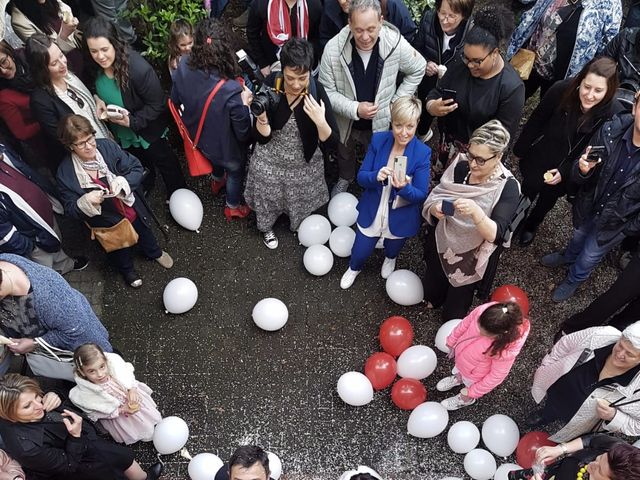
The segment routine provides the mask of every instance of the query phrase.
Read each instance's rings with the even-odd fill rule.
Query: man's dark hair
[[[231,471],[234,466],[239,466],[246,469],[251,467],[258,462],[262,465],[268,479],[270,474],[268,454],[260,447],[253,445],[245,445],[237,448],[229,459],[229,475],[231,475]]]
[[[280,58],[282,69],[286,67],[290,68],[298,74],[306,73],[312,69],[314,58],[313,46],[308,40],[295,37],[293,37],[284,44],[281,51]]]
[[[611,471],[611,480],[627,480],[640,478],[640,449],[631,445],[625,443],[621,443],[613,446],[607,454],[609,466]]]
[[[359,473],[350,477],[350,480],[378,480],[378,479],[369,473]]]

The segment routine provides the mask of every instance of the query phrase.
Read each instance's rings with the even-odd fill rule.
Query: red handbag
[[[180,112],[171,99],[168,99],[168,105],[181,137],[183,139],[185,155],[191,176],[200,176],[210,174],[213,170],[212,164],[202,153],[197,147],[202,131],[207,112],[211,102],[226,80],[222,78],[215,86],[208,97],[203,109],[195,138],[192,140],[187,129],[182,120]]]

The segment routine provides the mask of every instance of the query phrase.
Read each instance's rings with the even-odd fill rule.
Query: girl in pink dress
[[[114,353],[105,353],[97,344],[87,343],[77,348],[74,353],[75,373],[76,386],[70,391],[69,398],[77,406],[93,421],[99,421],[115,441],[129,445],[141,441],[151,441],[155,426],[162,418],[151,396],[152,391],[146,384],[135,381],[133,364],[124,361],[120,356]]]

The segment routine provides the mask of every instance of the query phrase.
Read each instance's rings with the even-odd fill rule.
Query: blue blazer
[[[431,149],[414,136],[405,149],[404,154],[407,158],[407,175],[411,177],[412,182],[401,189],[392,188],[389,200],[389,228],[392,234],[399,237],[411,237],[418,233],[421,223],[421,209],[428,193],[430,174],[430,163]],[[380,169],[387,165],[389,156],[394,143],[392,131],[373,133],[367,153],[357,176],[358,184],[362,186],[364,190],[357,207],[359,212],[357,224],[366,229],[373,223],[379,206],[383,188],[387,181],[383,182],[377,181],[377,176]],[[411,203],[393,210],[391,206],[397,195]]]

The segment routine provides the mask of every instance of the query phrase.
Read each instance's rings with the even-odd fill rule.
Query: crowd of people
[[[138,289],[144,284],[133,263],[135,248],[168,270],[174,259],[159,247],[152,228],[149,196],[159,172],[167,198],[188,184],[170,135],[169,97],[202,155],[211,163],[211,195],[225,195],[224,217],[237,222],[253,214],[265,247],[279,248],[273,225],[286,214],[292,232],[333,197],[349,190],[360,195],[352,255],[339,287],[350,289],[377,245],[384,249],[381,277],[389,278],[406,241],[418,235],[423,239],[425,308],[440,309],[442,320],[463,319],[446,340],[456,368],[435,387],[440,391],[461,390],[441,403],[450,411],[470,406],[504,382],[533,327],[518,302],[488,302],[470,311],[473,301],[490,287],[502,251],[515,237],[524,249],[534,242],[538,228],[562,196],[570,202],[573,233],[565,248],[539,259],[548,268],[567,267],[568,274],[552,293],[553,302],[565,302],[584,283],[606,254],[621,245],[623,269],[613,286],[559,325],[553,346],[534,375],[531,393],[539,408],[526,417],[528,427],[553,426],[557,447],[541,447],[536,455],[546,472],[524,470],[510,475],[514,478],[640,479],[640,450],[609,434],[640,435],[640,253],[640,4],[631,5],[624,28],[622,0],[520,0],[529,6],[516,23],[513,11],[495,2],[476,9],[473,0],[439,0],[415,20],[402,0],[254,0],[246,4],[247,58],[227,22],[217,19],[227,2],[204,2],[213,15],[193,26],[181,18],[168,27],[167,63],[158,71],[136,50],[140,43],[125,14],[126,0],[0,2],[18,42],[0,41],[0,324],[3,353],[0,376],[0,479],[156,479],[163,473],[161,463],[142,470],[129,445],[150,440],[161,415],[147,385],[135,379],[133,366],[122,358],[84,296],[69,285],[62,275],[86,268],[90,259],[66,255],[56,214],[84,223],[128,286]],[[244,446],[237,449],[215,479],[269,479],[269,458],[259,446]],[[9,372],[12,354],[25,356],[31,374],[73,382],[69,392],[44,392],[37,379]],[[341,480],[379,480],[383,477],[366,466],[343,473]],[[540,100],[520,131],[525,101],[539,91]],[[509,61],[522,56],[530,59],[524,68]]]

